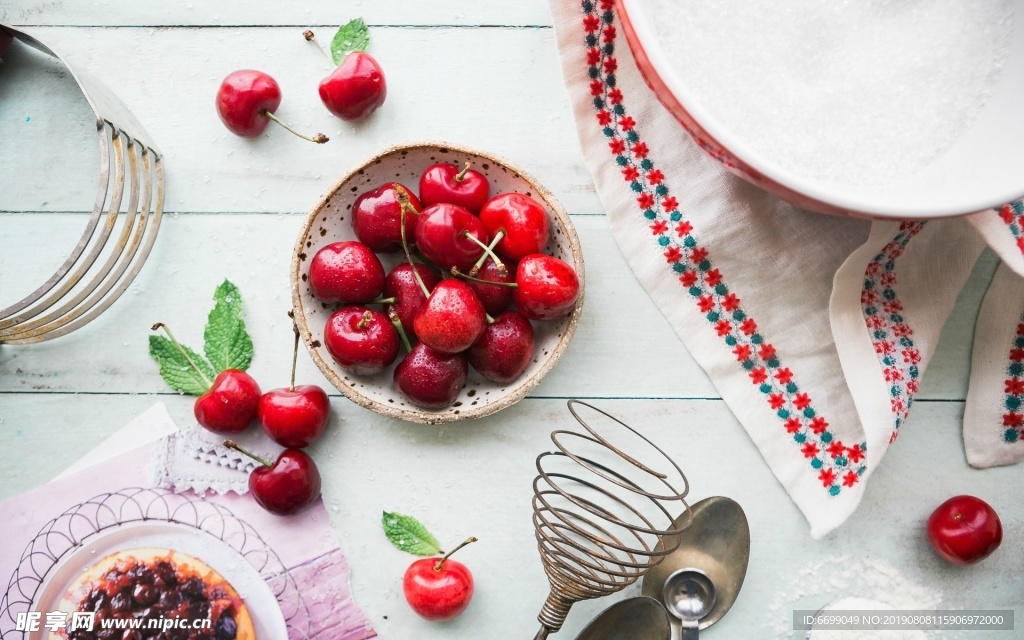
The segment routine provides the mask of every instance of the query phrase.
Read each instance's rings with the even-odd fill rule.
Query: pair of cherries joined
[[[229,74],[222,82],[217,92],[216,107],[221,120],[230,131],[241,137],[257,137],[264,131],[270,121],[276,122],[292,133],[304,139],[321,144],[328,142],[329,138],[320,132],[311,137],[301,134],[274,115],[281,103],[282,96],[279,84],[267,73],[251,69],[243,69]],[[329,75],[319,83],[319,94],[322,102],[331,113],[345,121],[358,121],[368,116],[384,103],[387,93],[384,72],[375,58],[359,49],[349,52]],[[312,32],[307,30],[304,34],[307,40],[316,42]]]
[[[490,197],[490,184],[482,173],[442,162],[428,167],[420,181],[418,199],[406,186],[392,182],[360,195],[353,205],[352,223],[358,241],[336,242],[322,247],[311,260],[307,278],[313,294],[324,303],[343,303],[327,320],[324,340],[327,350],[343,369],[357,375],[376,375],[397,360],[402,342],[408,352],[394,370],[394,385],[412,404],[429,409],[442,409],[452,405],[465,385],[470,365],[488,380],[505,384],[519,377],[532,361],[535,341],[531,320],[554,320],[569,314],[579,295],[579,280],[573,268],[562,260],[542,253],[550,238],[549,217],[543,206],[527,195],[511,192]],[[387,273],[376,253],[387,253],[403,251],[406,259]],[[370,308],[371,304],[384,304],[384,312]],[[421,261],[413,261],[414,249]]]
[[[193,409],[196,420],[204,428],[218,435],[235,435],[248,430],[252,423],[258,420],[266,434],[285,449],[273,463],[242,448],[229,439],[223,444],[248,456],[258,463],[249,476],[249,489],[259,504],[267,510],[278,515],[289,515],[300,510],[320,496],[321,478],[315,462],[303,449],[320,439],[328,426],[330,410],[329,398],[321,387],[314,385],[294,385],[299,335],[296,331],[290,386],[273,389],[263,394],[255,379],[245,371],[238,369],[226,369],[217,375],[204,393],[196,399]],[[201,372],[165,325],[158,323],[152,329],[164,329],[170,339],[197,371]]]

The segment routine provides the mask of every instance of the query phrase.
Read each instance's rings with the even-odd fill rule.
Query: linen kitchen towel
[[[819,538],[843,523],[857,507],[869,477],[898,436],[953,303],[987,241],[1023,274],[1022,246],[1005,212],[988,212],[965,219],[906,222],[879,222],[834,218],[800,210],[731,174],[694,141],[647,87],[620,32],[612,0],[551,0],[560,57],[582,148],[615,237],[636,276],[710,378],[811,525],[811,535]],[[977,450],[1001,452],[988,457],[972,454],[972,464],[1004,464],[1024,457],[1024,447],[1011,448],[1004,431],[989,429],[974,438]],[[979,324],[977,339],[1008,346],[1015,339],[1006,320]],[[1024,304],[1024,284],[1012,276],[1005,286],[1017,293],[1015,310],[986,304],[983,314],[1013,317],[1016,331]],[[1008,207],[1019,219],[1019,203]],[[1024,395],[1024,362],[1019,392]]]

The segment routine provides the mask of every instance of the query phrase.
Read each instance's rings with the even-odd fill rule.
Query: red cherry
[[[534,332],[531,324],[522,314],[514,310],[509,310],[499,315],[492,323],[488,324],[484,332],[468,351],[467,356],[470,365],[484,377],[497,383],[508,383],[519,377],[528,366],[533,357],[534,345]]]
[[[579,295],[579,282],[577,274],[571,266],[556,257],[539,254],[533,254],[526,257],[518,264],[514,297],[516,306],[527,318],[535,320],[548,320],[562,317],[571,311]]]
[[[349,121],[359,120],[366,117],[383,104],[387,93],[384,73],[377,61],[367,53],[356,51],[347,55],[338,67],[327,77],[322,80],[319,86],[319,93],[322,101],[331,113],[344,120]]]
[[[486,313],[481,302],[471,288],[463,281],[450,278],[442,281],[436,285],[424,304],[414,318],[413,327],[418,338],[424,343],[434,349],[447,353],[456,353],[468,349],[479,337],[483,332],[486,324]]]
[[[257,416],[257,409],[261,393],[258,385],[252,377],[243,371],[235,369],[227,369],[218,374],[208,391],[199,397],[194,403],[194,415],[200,425],[212,432],[220,434],[233,434],[245,431]]]
[[[951,498],[936,508],[929,518],[927,524],[927,532],[929,540],[937,553],[949,562],[959,565],[969,565],[979,562],[990,555],[1000,546],[1002,539],[1002,529],[1001,522],[996,512],[989,504],[974,496],[962,495]]]
[[[370,302],[377,298],[384,288],[385,271],[378,257],[364,244],[354,241],[332,243],[323,247],[314,255],[309,267],[309,284],[314,295],[323,302],[361,303]]]
[[[515,192],[500,194],[488,201],[480,211],[480,217],[491,238],[495,238],[500,231],[505,233],[496,246],[499,253],[515,260],[520,260],[530,254],[542,252],[549,241],[550,235],[549,219],[546,211],[542,205],[528,196]]]
[[[348,306],[338,310],[329,317],[324,330],[324,340],[327,350],[341,367],[350,372],[359,375],[373,375],[387,368],[397,357],[399,350],[399,338],[396,330],[384,314],[361,306]]]
[[[300,385],[292,388],[282,388],[274,389],[262,395],[258,405],[258,418],[265,432],[277,443],[288,448],[304,448],[318,440],[324,433],[328,424],[330,408],[328,396],[320,386],[310,385]]]
[[[465,385],[468,369],[465,356],[437,351],[420,341],[396,367],[393,376],[396,387],[412,404],[429,409],[443,409],[452,405]]]
[[[317,466],[309,455],[298,449],[287,449],[281,453],[273,464],[243,449],[229,439],[224,445],[244,454],[259,462],[249,476],[249,489],[256,501],[266,510],[278,515],[291,515],[315,501],[321,494],[321,478]]]
[[[474,214],[478,214],[490,195],[490,186],[486,177],[479,172],[470,169],[471,164],[467,162],[461,172],[454,164],[442,163],[434,164],[427,168],[419,183],[420,198],[425,206],[442,203],[447,203],[463,207]]]
[[[496,316],[509,308],[512,304],[514,295],[512,287],[491,284],[475,281],[467,281],[468,285],[473,289],[484,306],[486,312],[492,316]],[[493,260],[487,260],[476,275],[477,279],[489,282],[508,283],[514,282],[517,269],[515,264],[504,263],[506,268],[504,273]]]
[[[428,298],[422,292],[413,274],[413,267],[403,262],[395,267],[387,276],[383,294],[385,298],[393,298],[397,301],[390,306],[397,314],[411,340],[414,336],[408,332],[413,332],[414,318]],[[416,263],[415,268],[427,289],[432,291],[441,280],[436,271],[424,265]]]
[[[461,271],[469,271],[483,254],[488,238],[486,230],[480,220],[464,208],[454,205],[443,203],[427,207],[421,215],[415,234],[416,244],[427,259],[445,270],[456,267]]]
[[[242,137],[257,137],[263,132],[270,121],[274,120],[299,137],[321,144],[328,141],[327,137],[320,133],[312,138],[299,133],[276,118],[274,114],[281,102],[281,93],[280,86],[270,75],[258,70],[246,69],[233,72],[224,79],[218,89],[215,102],[218,113],[222,121],[231,132]]]
[[[387,183],[373,190],[361,194],[353,204],[352,215],[352,225],[358,239],[375,252],[391,252],[401,249],[401,228],[400,224],[402,207],[399,202],[396,189],[400,188],[404,190],[413,209],[419,213],[422,209],[420,202],[410,190],[398,183]],[[406,211],[405,224],[406,238],[411,242],[414,236],[419,217]]]
[[[440,563],[438,558],[425,558],[413,562],[406,571],[403,578],[403,592],[408,603],[417,614],[428,620],[442,621],[451,619],[462,613],[470,603],[474,590],[474,581],[471,573],[465,565],[455,560],[447,559]]]

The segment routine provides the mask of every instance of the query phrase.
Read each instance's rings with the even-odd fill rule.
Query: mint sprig
[[[336,65],[340,65],[343,59],[350,53],[357,51],[365,51],[369,45],[369,29],[362,18],[356,18],[339,28],[332,40],[330,47],[333,60]]]
[[[161,378],[173,389],[187,395],[199,396],[206,392],[215,376],[209,364],[196,352],[183,345],[177,346],[168,338],[157,335],[149,335],[149,352],[159,365]]]
[[[425,527],[422,523],[410,516],[384,511],[382,519],[382,525],[385,534],[395,547],[402,551],[421,556],[431,556],[443,553],[437,540]]]
[[[154,325],[153,330],[163,329],[168,337],[153,335],[149,336],[149,353],[159,366],[160,375],[172,389],[188,395],[201,395],[208,390],[217,374],[227,369],[245,370],[250,366],[253,355],[253,345],[242,318],[242,299],[238,288],[226,279],[216,290],[213,297],[216,304],[209,314],[204,333],[204,357],[186,345],[180,344],[167,327],[161,323]]]
[[[251,363],[253,355],[253,342],[245,328],[245,324],[242,318],[242,300],[240,292],[236,286],[226,279],[216,290],[213,298],[216,304],[209,314],[204,333],[204,347],[205,355],[218,373],[226,369],[246,370]]]

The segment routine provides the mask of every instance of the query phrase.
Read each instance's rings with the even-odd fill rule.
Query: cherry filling
[[[97,613],[93,630],[78,629],[69,633],[69,640],[140,640],[152,638],[156,640],[235,640],[237,632],[235,599],[222,585],[208,585],[200,578],[180,571],[170,562],[161,560],[149,565],[133,560],[108,572],[100,583],[94,586],[78,605],[80,611]],[[127,618],[147,620],[180,619],[188,621],[187,628],[163,629],[160,625],[148,629],[145,621],[140,629],[102,629],[101,620]],[[212,625],[204,628],[191,628],[192,621],[212,619]]]

